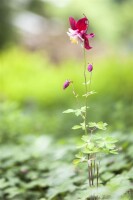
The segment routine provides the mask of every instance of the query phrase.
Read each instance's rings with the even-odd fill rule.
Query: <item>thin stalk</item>
[[[97,163],[97,187],[98,189],[99,179],[99,167]]]
[[[89,91],[91,91],[91,87],[92,79],[92,70],[90,73],[90,80],[89,87]]]
[[[87,83],[86,70],[86,52],[84,47],[84,76],[85,90],[85,94],[87,94],[88,88],[87,87]],[[85,97],[85,134],[87,134],[87,97]]]
[[[95,159],[94,162],[94,177],[95,175],[95,167],[96,169],[95,163]]]
[[[92,180],[92,185],[94,185],[94,181],[93,170],[93,165],[91,161],[91,180],[92,178],[91,182]]]
[[[88,169],[89,177],[89,186],[91,187],[92,186],[91,181],[91,169],[89,165]]]
[[[90,186],[94,185],[93,169],[92,161],[90,165],[88,163],[88,171],[89,177],[88,175],[89,181],[89,186],[92,187]],[[87,84],[86,69],[87,62],[86,61],[86,52],[84,47],[84,77],[85,91],[86,96],[88,92]],[[88,134],[87,131],[87,95],[85,98],[85,114],[84,118],[85,122],[85,132],[86,136]],[[92,72],[90,75],[90,82],[89,91],[91,88],[91,84]],[[88,155],[88,162],[89,160],[89,153]]]
[[[91,188],[91,177],[90,168],[90,164],[88,161],[88,174],[89,185]],[[88,160],[89,162],[89,153],[88,155]]]
[[[87,94],[88,88],[87,89],[87,84],[86,69],[86,54],[85,47],[83,52],[84,54],[84,78],[85,90],[85,94]],[[84,117],[85,125],[85,133],[87,136],[87,95],[85,98],[85,113]],[[89,163],[89,153],[88,156],[88,173],[89,185],[91,188],[91,167]]]

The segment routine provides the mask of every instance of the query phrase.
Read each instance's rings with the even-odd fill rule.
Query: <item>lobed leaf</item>
[[[70,113],[75,113],[76,116],[82,116],[83,113],[86,112],[86,107],[84,106],[78,109],[73,110],[75,109],[68,109],[62,112],[65,113],[67,113],[65,114]],[[87,106],[87,108],[88,108],[88,107]]]
[[[102,121],[100,122],[96,123],[94,122],[90,122],[89,124],[90,129],[91,128],[95,127],[102,130],[106,130],[107,123],[103,123]]]

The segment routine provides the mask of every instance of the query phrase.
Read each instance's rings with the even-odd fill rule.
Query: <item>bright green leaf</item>
[[[68,109],[62,112],[65,113],[72,113],[76,111],[72,109]]]
[[[90,141],[89,140],[89,139],[88,135],[83,135],[81,139],[86,142]]]
[[[78,125],[76,125],[71,128],[74,129],[74,130],[82,128],[82,126]]]
[[[89,125],[90,129],[91,128],[95,127],[102,130],[106,130],[107,123],[100,122],[96,123],[94,122],[90,122]]]
[[[88,94],[81,95],[87,97],[91,95],[97,93],[95,91],[91,91],[87,93]]]

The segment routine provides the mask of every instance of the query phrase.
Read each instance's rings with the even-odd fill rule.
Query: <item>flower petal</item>
[[[88,20],[85,16],[84,18],[79,19],[76,24],[76,28],[80,31],[87,31],[88,27]]]
[[[92,48],[89,44],[89,41],[87,37],[85,35],[84,40],[84,48],[88,50]]]
[[[69,17],[69,19],[70,25],[73,30],[76,30],[76,21],[73,17]]]
[[[92,38],[96,35],[93,33],[89,33],[91,34],[86,34],[86,38],[90,39],[88,38]]]

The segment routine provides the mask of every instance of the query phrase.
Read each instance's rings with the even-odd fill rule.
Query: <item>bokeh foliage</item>
[[[83,80],[80,72],[82,69],[82,62],[70,61],[65,61],[58,66],[53,64],[45,57],[38,54],[32,54],[21,49],[15,48],[4,52],[0,56],[1,60],[0,67],[1,85],[0,83],[1,100],[17,101],[21,105],[36,107],[36,106],[44,109],[48,111],[49,115],[53,116],[53,121],[58,121],[63,117],[62,124],[65,120],[68,122],[63,127],[67,128],[67,124],[71,124],[74,119],[73,117],[69,117],[73,120],[70,120],[65,116],[61,116],[61,111],[70,107],[71,108],[75,102],[71,87],[63,91],[62,86],[65,79],[69,78],[74,81],[75,89],[79,94],[83,93]],[[114,56],[102,60],[97,59],[94,64],[94,70],[92,82],[92,87],[97,93],[90,97],[90,105],[89,113],[91,121],[99,121],[102,119],[112,126],[113,129],[124,130],[132,130],[133,106],[132,100],[133,94],[131,87],[133,83],[133,72],[132,68],[133,64],[133,60],[130,56],[121,58]],[[55,110],[55,115],[53,114],[53,110]]]
[[[133,5],[133,0],[127,0],[126,1],[120,0],[89,0],[91,1],[85,0],[83,2],[79,0],[57,1],[46,1],[36,0],[18,1],[10,0],[10,2],[7,0],[1,0],[0,11],[0,50],[4,46],[9,42],[15,42],[14,38],[16,37],[16,27],[14,27],[13,22],[15,16],[26,11],[29,11],[44,17],[50,22],[49,20],[54,19],[58,21],[61,21],[64,25],[68,26],[68,18],[71,12],[74,17],[78,18],[84,13],[89,18],[90,24],[90,30],[96,32],[96,39],[112,48],[116,47],[119,51],[123,50],[124,52],[125,50],[129,51],[133,49],[133,17],[132,9]]]
[[[13,27],[11,23],[13,13],[8,0],[1,0],[0,3],[0,49],[3,49],[5,46],[6,45],[14,40],[14,33],[15,35]]]
[[[131,193],[133,177],[132,160],[133,157],[132,152],[132,147],[133,137],[130,135],[127,140],[126,134],[124,138],[119,132],[113,133],[117,139],[123,137],[119,144],[122,148],[119,155],[111,156],[105,157],[102,161],[100,169],[100,182],[99,189],[94,191],[93,188],[88,190],[88,182],[86,181],[87,171],[87,166],[82,167],[77,169],[73,166],[72,162],[75,152],[75,148],[72,143],[78,142],[74,139],[73,140],[68,139],[64,141],[62,140],[54,141],[51,137],[45,136],[36,137],[32,135],[25,137],[21,137],[21,144],[8,144],[8,149],[6,145],[1,145],[0,149],[1,153],[0,162],[1,162],[0,179],[0,198],[3,200],[5,199],[10,200],[22,200],[27,199],[40,200],[44,199],[51,200],[68,200],[72,199],[76,200],[79,199],[86,200],[90,195],[94,193],[98,195],[100,199],[109,199],[113,200],[116,198],[119,200],[125,199],[126,200],[132,199],[132,191]]]
[[[79,119],[75,122],[74,116],[67,116],[61,113],[64,110],[70,108],[78,108],[72,95],[72,88],[70,87],[63,91],[62,87],[63,83],[67,78],[74,81],[75,88],[79,95],[83,93],[83,81],[81,73],[83,64],[82,61],[66,59],[57,65],[50,61],[47,55],[42,52],[34,53],[20,47],[14,47],[0,52],[0,153],[0,200],[24,200],[28,199],[49,200],[75,200],[80,199],[84,200],[95,191],[88,190],[88,184],[86,180],[87,174],[87,165],[84,169],[74,167],[72,164],[73,159],[76,152],[74,144],[79,143],[80,131],[76,134],[70,129]],[[89,120],[97,122],[101,120],[106,122],[110,125],[109,132],[112,131],[114,136],[119,140],[118,144],[119,154],[114,156],[108,156],[102,159],[100,170],[100,185],[98,190],[100,198],[107,199],[128,200],[133,198],[132,188],[133,178],[133,150],[132,146],[133,138],[133,126],[132,122],[133,116],[133,93],[132,89],[133,81],[133,59],[131,54],[133,47],[133,14],[132,10],[133,4],[133,0],[95,0],[85,1],[74,0],[70,1],[63,7],[63,1],[51,1],[31,0],[27,1],[1,0],[0,5],[0,50],[15,41],[19,41],[16,33],[16,29],[13,24],[13,18],[19,14],[28,11],[43,16],[48,23],[53,20],[62,23],[62,27],[68,27],[68,18],[70,14],[79,19],[84,12],[89,19],[90,23],[89,31],[96,32],[96,44],[93,45],[98,47],[97,53],[106,53],[106,57],[97,58],[93,59],[94,71],[92,81],[92,87],[97,93],[89,99]],[[48,32],[53,26],[49,26]],[[104,52],[104,46],[108,53]]]

